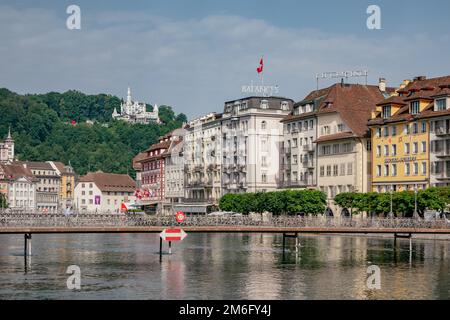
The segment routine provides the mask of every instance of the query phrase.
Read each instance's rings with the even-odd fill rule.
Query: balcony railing
[[[315,148],[313,144],[305,144],[307,145],[303,145],[303,150],[308,152],[312,152],[315,151]]]

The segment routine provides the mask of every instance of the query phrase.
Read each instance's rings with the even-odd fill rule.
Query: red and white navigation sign
[[[179,211],[176,214],[176,221],[179,223],[183,222],[185,220],[186,216],[184,213],[185,212]]]
[[[164,229],[160,234],[160,236],[163,240],[168,241],[182,241],[187,235],[187,234],[183,229],[177,228],[173,228],[171,229]]]

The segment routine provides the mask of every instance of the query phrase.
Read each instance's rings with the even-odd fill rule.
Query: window
[[[262,121],[261,124],[261,129],[264,130],[265,130],[267,125],[266,121]],[[288,124],[288,133],[290,131],[290,127]]]
[[[391,107],[390,105],[388,106],[383,106],[382,113],[382,117],[385,119],[391,117]]]
[[[345,176],[345,164],[341,164],[340,167],[340,174],[341,176]]]
[[[384,145],[384,156],[389,156],[389,145]]]
[[[338,165],[333,165],[333,174],[334,176],[338,176]]]
[[[412,101],[410,105],[410,113],[414,115],[419,113],[420,109],[420,105],[419,101]]]
[[[353,151],[352,148],[352,144],[350,143],[344,143],[343,146],[343,152],[348,153],[348,152],[352,152]]]
[[[333,147],[333,152],[334,154],[338,154],[340,151],[340,145],[338,144],[334,144]]]
[[[409,163],[405,163],[405,175],[409,176],[410,174],[410,165]]]
[[[337,127],[337,132],[343,132],[344,130],[344,124],[338,124]]]
[[[324,175],[324,166],[320,166],[320,176],[323,177]]]
[[[347,166],[347,175],[352,175],[353,173],[353,163],[348,163]]]
[[[393,144],[392,147],[392,156],[396,156],[397,152],[396,144]]]
[[[413,145],[413,154],[417,154],[418,152],[418,142],[414,142]]]
[[[396,136],[397,132],[397,127],[396,126],[392,126],[391,129],[392,132],[392,136]]]
[[[410,154],[410,143],[405,143],[404,147],[405,145],[405,154]]]
[[[261,179],[263,183],[266,183],[267,181],[267,177],[266,173],[262,173]]]
[[[327,145],[329,146],[322,146],[322,155],[329,155],[331,152],[331,146]]]
[[[422,148],[421,146],[421,151],[422,153],[426,153],[427,147],[426,148],[426,144],[427,146],[426,141],[423,141],[421,144]]]
[[[446,108],[446,99],[440,99],[436,100],[436,111],[445,110]]]
[[[380,177],[381,175],[381,165],[377,165],[377,169],[376,173],[377,177]]]
[[[384,135],[385,137],[389,136],[389,127],[384,127]]]
[[[330,134],[330,127],[328,126],[323,126],[322,129],[322,134],[325,135]],[[307,127],[307,122],[305,122],[305,123]],[[306,129],[307,131],[307,128]]]
[[[422,121],[421,125],[422,123],[422,131],[421,129],[422,133],[426,133],[427,131],[427,123],[424,121]]]
[[[327,167],[327,176],[331,176],[331,167],[329,164]]]
[[[405,134],[410,134],[410,128],[409,124],[405,124]]]
[[[388,164],[384,166],[384,176],[389,176],[389,165]]]
[[[381,137],[381,128],[376,128],[376,137],[379,137],[377,138]]]
[[[377,149],[376,156],[379,157],[381,156],[381,146],[379,145],[377,145],[376,151]]]
[[[392,164],[392,176],[397,176],[397,164]]]
[[[412,129],[413,133],[413,134],[417,134],[418,132],[418,123],[416,122],[414,123],[413,124],[413,131]]]
[[[422,175],[426,175],[427,173],[427,164],[426,162],[422,162]]]
[[[414,174],[414,175],[418,175],[419,171],[419,166],[417,162],[416,161],[413,165],[414,171],[413,170]]]

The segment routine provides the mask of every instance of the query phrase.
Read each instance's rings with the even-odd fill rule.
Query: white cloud
[[[441,50],[433,53],[433,48],[448,35],[442,35],[441,39],[427,35],[397,35],[393,32],[388,38],[381,40],[368,33],[366,38],[349,35],[323,33],[318,30],[281,28],[262,20],[252,19],[229,15],[208,16],[200,20],[175,21],[141,12],[105,12],[94,16],[82,9],[82,29],[70,31],[65,28],[66,13],[34,9],[19,10],[11,7],[0,7],[0,85],[21,92],[43,92],[76,89],[89,93],[104,92],[124,96],[127,84],[132,86],[136,99],[152,103],[173,105],[176,111],[194,116],[211,111],[221,111],[223,101],[240,97],[240,86],[258,78],[255,71],[261,54],[266,55],[265,83],[279,84],[282,95],[298,100],[315,88],[315,73],[325,71],[339,71],[349,69],[369,68],[373,83],[380,76],[386,77],[390,85],[396,85],[404,78],[423,73],[429,75],[442,75],[449,72],[442,67],[447,65],[443,51],[450,49],[448,42],[441,42]],[[431,52],[434,59],[429,59]]]

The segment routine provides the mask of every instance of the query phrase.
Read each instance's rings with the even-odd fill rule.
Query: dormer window
[[[420,109],[420,105],[419,101],[412,101],[410,105],[410,113],[413,115],[415,115],[419,113]]]
[[[269,107],[269,105],[268,100],[261,100],[261,104],[260,105],[261,109],[268,109]]]
[[[289,105],[287,101],[283,101],[282,103],[281,101],[281,109],[286,111],[289,110]]]
[[[447,109],[446,104],[447,104],[447,100],[445,99],[438,99],[436,100],[436,104],[435,111],[447,110],[445,109]]]
[[[386,106],[383,106],[382,111],[382,116],[384,119],[389,118],[392,116],[392,109],[390,105]]]

